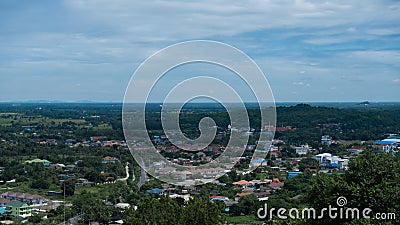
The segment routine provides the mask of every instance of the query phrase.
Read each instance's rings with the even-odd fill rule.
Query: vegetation
[[[78,215],[83,215],[79,223],[84,224],[95,221],[105,225],[117,219],[123,219],[126,224],[221,224],[225,223],[240,224],[332,224],[399,224],[400,220],[334,220],[330,219],[316,220],[280,220],[274,213],[274,221],[263,221],[257,218],[257,210],[264,205],[253,195],[248,195],[242,198],[226,212],[223,202],[211,202],[208,198],[212,192],[232,199],[242,191],[231,184],[239,180],[270,179],[278,177],[286,183],[280,190],[273,190],[268,201],[268,207],[300,208],[313,207],[320,210],[330,204],[335,205],[338,197],[345,197],[347,201],[346,207],[371,208],[373,212],[393,212],[400,217],[399,192],[400,156],[367,151],[363,154],[351,160],[349,168],[346,172],[333,170],[328,173],[317,173],[306,168],[317,168],[320,164],[313,158],[311,153],[300,160],[297,166],[292,164],[291,160],[298,157],[293,146],[307,143],[318,152],[330,152],[339,155],[347,154],[346,149],[363,140],[365,149],[374,150],[370,141],[383,138],[386,133],[400,132],[400,107],[395,105],[390,108],[369,108],[357,106],[347,108],[315,107],[303,104],[277,108],[278,117],[277,126],[290,126],[294,129],[275,132],[277,137],[285,142],[276,145],[281,149],[279,155],[267,157],[268,167],[258,169],[250,173],[240,173],[247,169],[252,155],[252,151],[246,151],[240,163],[230,172],[218,179],[223,185],[207,184],[193,189],[191,200],[186,202],[181,198],[171,199],[164,196],[146,195],[146,190],[154,188],[163,188],[164,184],[152,177],[138,190],[137,183],[141,175],[140,170],[127,148],[121,145],[105,146],[100,144],[86,145],[92,136],[106,136],[105,140],[124,140],[121,121],[121,105],[103,104],[24,104],[20,105],[0,104],[0,167],[4,167],[0,173],[0,181],[1,193],[9,190],[23,192],[45,196],[48,191],[60,192],[62,196],[46,196],[46,198],[63,201],[65,192],[66,204],[31,217],[26,224],[55,224]],[[229,118],[222,107],[188,106],[181,113],[181,128],[190,138],[199,136],[198,123],[202,117],[208,116],[213,118],[218,126],[219,135],[214,140],[213,145],[225,145],[229,139]],[[160,107],[156,105],[148,105],[147,122],[150,136],[163,135],[159,114]],[[254,145],[261,129],[259,121],[259,111],[249,106],[248,110],[254,134],[250,139],[249,145]],[[279,172],[271,168],[278,165],[276,156],[283,160],[279,165],[289,170],[297,168],[304,173],[290,179],[285,179],[285,172]],[[47,160],[54,164],[73,165],[72,169],[62,168],[50,168],[42,163],[25,163],[36,158]],[[334,140],[349,141],[345,144],[334,143],[330,147],[320,144],[321,135],[331,135]],[[188,154],[183,151],[176,153],[164,153],[168,158],[181,158]],[[102,163],[104,156],[111,156],[120,159],[115,163]],[[128,162],[130,178],[126,181],[115,181],[125,176],[125,166]],[[77,178],[87,179],[92,185],[76,185]],[[131,208],[125,209],[113,207],[119,203],[129,203]],[[183,194],[183,187],[173,187],[175,193]],[[17,182],[4,184],[13,179]],[[164,145],[172,145],[166,141]],[[205,155],[212,156],[213,152]]]

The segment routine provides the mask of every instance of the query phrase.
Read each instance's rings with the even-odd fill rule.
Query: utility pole
[[[65,181],[63,182],[64,186],[64,225],[66,224],[66,220],[65,222],[66,217],[65,208],[66,204],[66,200],[65,187]]]

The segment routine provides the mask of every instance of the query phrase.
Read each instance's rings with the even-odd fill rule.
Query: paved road
[[[120,181],[124,181],[128,180],[129,176],[130,176],[129,173],[129,167],[127,162],[125,169],[126,169],[126,177],[124,178],[118,179],[116,179]]]
[[[139,190],[146,181],[147,177],[146,171],[142,168],[141,169],[141,174],[138,184],[138,185]]]
[[[79,220],[81,220],[84,215],[85,214],[80,214],[82,215],[78,215],[74,217],[69,219],[69,220],[59,224],[57,225],[72,225],[76,224]]]

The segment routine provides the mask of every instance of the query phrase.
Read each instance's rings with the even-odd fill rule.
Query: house
[[[329,135],[325,135],[323,136],[322,136],[321,140],[321,144],[324,145],[330,146],[332,143],[332,139]]]
[[[272,125],[266,125],[268,126],[264,126],[264,131],[273,131],[278,132],[293,131],[297,129],[291,126],[286,126],[276,127]]]
[[[29,164],[34,163],[41,163],[44,165],[42,166],[49,167],[50,165],[50,161],[46,160],[38,159],[34,159],[32,160],[28,160],[24,162]]]
[[[66,168],[67,170],[71,171],[75,169],[75,165],[67,165]]]
[[[107,136],[94,136],[90,137],[90,139],[92,142],[96,142],[102,140],[107,139]]]
[[[309,149],[309,148],[308,144],[304,144],[306,145],[302,145],[299,147],[295,147],[296,153],[296,154],[301,155],[306,155],[308,153]]]
[[[8,216],[14,217],[17,218],[26,218],[31,216],[31,207],[27,204],[23,202],[13,201],[6,204],[5,214]]]
[[[338,168],[341,169],[347,170],[348,168],[349,159],[340,159],[338,163]]]
[[[155,189],[147,190],[146,192],[147,196],[149,194],[156,194],[160,195],[164,194],[164,190],[157,188],[153,188]]]
[[[262,158],[258,158],[256,159],[252,159],[251,162],[251,166],[253,167],[266,166],[267,164],[267,160]]]
[[[264,179],[260,180],[253,180],[249,182],[252,183],[253,186],[261,187],[266,186],[271,182],[273,181],[268,179],[267,179]]]
[[[258,197],[256,198],[260,201],[264,201],[268,200],[268,199],[271,194],[271,192],[269,191],[265,191],[263,192],[256,192],[252,194],[256,197]]]
[[[63,196],[63,192],[49,191],[45,194],[48,196],[54,196],[58,197]]]
[[[10,201],[9,199],[1,198],[0,199],[0,207],[5,207],[7,203],[11,202]]]
[[[77,179],[76,184],[76,186],[89,186],[94,185],[94,182],[91,182],[86,179],[82,178],[78,178],[80,179]]]
[[[128,203],[119,203],[114,206],[114,207],[125,210],[126,209],[128,209],[132,206]]]
[[[52,164],[47,168],[54,170],[60,170],[66,167],[65,166],[64,164]]]
[[[287,178],[289,179],[301,174],[303,173],[298,171],[294,171],[292,172],[287,172]]]
[[[270,188],[276,190],[280,189],[284,186],[284,182],[282,182],[277,178],[273,178],[272,182],[269,185]]]
[[[105,158],[104,156],[102,163],[113,163],[120,162],[120,160],[118,158],[114,157],[106,156]]]
[[[229,201],[229,198],[224,196],[211,196],[210,199],[212,201],[223,201],[224,202]]]
[[[184,180],[190,179],[190,178],[192,174],[190,171],[175,171],[171,173],[175,176],[175,177],[179,179]]]
[[[73,146],[76,142],[76,140],[72,139],[68,139],[65,141],[65,145],[69,146]]]
[[[235,201],[237,201],[237,202],[243,197],[253,194],[252,192],[243,192],[241,193],[237,193],[235,196]]]
[[[16,192],[6,192],[0,195],[1,198],[7,199],[11,201],[17,201],[25,203],[31,206],[44,206],[48,204],[47,200],[42,197],[38,195],[34,195]]]
[[[357,155],[361,153],[362,153],[365,148],[365,146],[353,146],[349,149],[346,150],[351,154],[353,154]]]
[[[0,215],[1,215],[5,214],[6,204],[7,204],[11,201],[10,200],[2,198],[0,198]]]
[[[248,181],[244,180],[241,180],[237,182],[233,182],[233,186],[234,184],[236,188],[240,188],[244,189],[252,185],[253,184]]]

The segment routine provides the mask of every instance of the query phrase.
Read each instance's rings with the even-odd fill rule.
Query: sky
[[[334,1],[288,0],[251,0],[247,1],[215,0],[191,1],[157,0],[135,1],[126,0],[106,1],[102,0],[30,1],[1,0],[0,8],[0,102],[37,100],[121,102],[131,77],[140,64],[157,51],[170,45],[184,41],[197,40],[215,40],[234,46],[249,55],[259,66],[264,73],[278,102],[317,102],[400,101],[400,1],[390,0],[340,0]],[[174,76],[178,79],[201,74],[201,67],[176,71]]]

